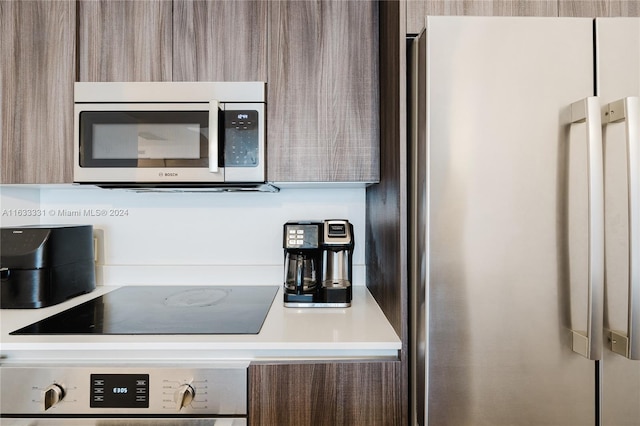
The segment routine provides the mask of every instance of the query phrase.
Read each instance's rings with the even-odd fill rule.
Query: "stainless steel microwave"
[[[265,82],[76,82],[74,90],[74,182],[110,187],[191,187],[252,188],[265,184]]]

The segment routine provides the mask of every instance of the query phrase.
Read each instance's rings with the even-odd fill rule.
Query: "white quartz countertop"
[[[396,358],[401,347],[400,340],[367,288],[363,286],[354,286],[352,306],[348,308],[284,308],[282,301],[282,289],[279,289],[259,334],[243,335],[9,335],[13,331],[118,288],[114,286],[99,286],[93,292],[51,307],[25,310],[7,309],[0,310],[1,329],[0,354],[2,363],[35,361],[45,359],[49,361],[97,360],[168,360],[175,359],[212,360],[219,359],[272,360]]]

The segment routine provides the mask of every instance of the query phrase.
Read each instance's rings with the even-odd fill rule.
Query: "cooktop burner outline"
[[[202,288],[193,288],[177,292],[166,297],[163,303],[168,306],[202,307],[211,306],[224,301],[224,300],[229,294],[229,290],[207,287]]]
[[[10,333],[14,335],[154,335],[253,334],[259,333],[279,287],[275,286],[124,286]]]

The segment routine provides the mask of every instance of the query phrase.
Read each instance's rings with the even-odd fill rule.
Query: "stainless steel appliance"
[[[352,293],[352,256],[354,247],[353,226],[346,220],[333,220],[286,222],[283,231],[283,247],[285,249],[284,302],[285,307],[347,307],[351,305]]]
[[[67,425],[71,422],[81,420],[83,425],[98,424],[126,424],[147,425],[168,424],[181,425],[210,424],[216,418],[226,425],[246,425],[247,409],[247,362],[242,361],[195,364],[189,362],[132,364],[120,365],[116,360],[97,364],[77,363],[73,365],[63,364],[40,367],[28,364],[4,365],[0,371],[2,391],[2,424],[31,425]]]
[[[411,359],[412,423],[445,426],[481,425],[638,425],[640,417],[640,243],[638,203],[640,199],[637,98],[640,94],[640,20],[575,18],[427,17],[425,31],[416,39],[411,54],[412,74],[410,182]]]
[[[65,424],[82,418],[86,424],[108,424],[127,421],[137,424],[160,424],[193,425],[200,424],[245,425],[247,417],[247,369],[250,361],[239,359],[206,361],[195,358],[183,359],[177,347],[174,360],[166,356],[110,359],[84,358],[81,352],[75,358],[56,362],[34,359],[0,363],[0,415],[3,425],[30,419],[28,424]],[[165,335],[167,340],[176,335],[237,334],[255,334],[259,332],[278,290],[278,286],[125,286],[15,331],[9,334],[47,336],[64,334],[85,335],[89,338],[98,335]]]
[[[57,304],[78,295],[90,292],[95,289],[95,272],[93,230],[91,225],[36,225],[32,226],[7,227],[0,229],[0,308],[41,308]]]
[[[274,187],[265,184],[265,134],[265,82],[77,82],[74,88],[74,182],[113,187],[131,186],[140,187],[217,187],[223,189],[251,189],[275,191]]]

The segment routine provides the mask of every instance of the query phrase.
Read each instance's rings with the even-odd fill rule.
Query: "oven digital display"
[[[149,408],[149,374],[91,374],[90,408]]]

